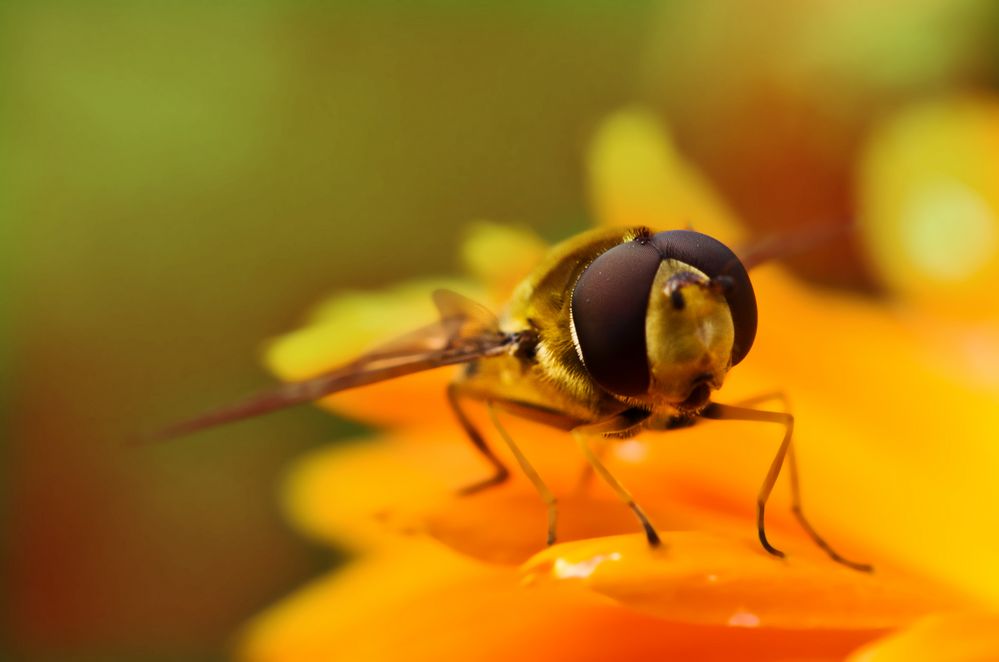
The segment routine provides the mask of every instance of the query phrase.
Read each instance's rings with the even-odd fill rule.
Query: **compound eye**
[[[571,305],[572,322],[578,351],[587,371],[600,386],[612,393],[623,396],[637,396],[647,392],[650,384],[646,339],[646,320],[652,285],[661,262],[660,253],[646,240],[636,240],[613,247],[596,258],[581,274],[573,291]]]
[[[718,279],[723,286],[722,290],[731,313],[734,329],[734,340],[731,358],[731,365],[739,363],[748,353],[754,341],[757,330],[757,307],[754,290],[745,267],[732,250],[714,238],[694,231],[684,230],[675,230],[657,233],[650,241],[660,251],[664,258],[673,259],[696,268],[713,280]]]

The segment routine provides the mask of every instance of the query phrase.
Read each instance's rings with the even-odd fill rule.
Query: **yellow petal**
[[[478,221],[469,225],[461,249],[462,260],[467,271],[476,281],[487,285],[494,302],[500,305],[504,304],[517,284],[535,268],[550,247],[535,233],[526,227],[483,221]]]
[[[313,311],[306,325],[271,341],[265,352],[265,362],[269,369],[282,379],[289,381],[306,379],[343,364],[378,345],[437,320],[439,316],[430,296],[437,287],[456,290],[475,300],[484,301],[483,292],[465,281],[440,279],[408,282],[382,291],[340,293],[318,305]],[[444,389],[454,374],[454,368],[443,368],[340,393],[322,400],[322,405],[350,418],[385,425],[399,425],[427,419],[446,412]]]
[[[683,228],[689,226],[698,231],[711,235],[728,244],[738,241],[743,235],[740,225],[702,175],[684,160],[677,151],[665,129],[650,111],[635,108],[622,110],[608,117],[598,130],[591,144],[587,161],[594,212],[601,223],[608,225],[643,225],[660,229]]]
[[[766,554],[752,539],[724,537],[695,532],[675,532],[665,535],[663,548],[652,549],[641,535],[609,537],[559,545],[535,556],[522,567],[526,582],[576,582],[639,611],[675,621],[739,626],[796,629],[879,629],[900,625],[949,603],[938,594],[883,573],[868,574],[851,570],[799,549],[782,560]]]
[[[955,613],[930,616],[896,633],[866,645],[848,658],[849,662],[910,662],[914,660],[932,660],[936,662],[983,662],[999,660],[999,614]]]

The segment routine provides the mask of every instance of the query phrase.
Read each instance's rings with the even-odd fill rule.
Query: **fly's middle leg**
[[[474,494],[488,488],[503,484],[509,477],[509,470],[495,454],[479,431],[470,420],[461,406],[460,400],[462,396],[458,384],[449,384],[447,391],[448,401],[459,423],[474,446],[494,468],[493,475],[480,481],[475,482],[460,489],[459,493],[463,495]]]

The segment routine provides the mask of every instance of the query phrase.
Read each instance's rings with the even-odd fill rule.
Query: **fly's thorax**
[[[502,318],[501,328],[508,332],[532,331],[537,337],[532,368],[523,381],[530,382],[537,391],[550,394],[558,406],[584,420],[597,420],[607,412],[607,407],[620,407],[620,401],[595,383],[579,357],[574,336],[570,305],[572,293],[580,274],[597,257],[613,247],[632,240],[636,232],[635,228],[600,228],[577,236],[555,247],[537,268],[517,286]]]
[[[732,314],[725,296],[718,288],[711,287],[709,277],[694,267],[674,259],[662,260],[656,274],[650,294],[645,327],[646,345],[650,375],[648,398],[654,406],[673,406],[681,409],[696,409],[706,403],[711,390],[720,388],[731,363],[735,332]]]

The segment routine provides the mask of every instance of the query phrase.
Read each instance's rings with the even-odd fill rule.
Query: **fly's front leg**
[[[509,470],[494,453],[478,430],[472,423],[462,408],[460,402],[462,395],[459,385],[453,383],[448,386],[447,393],[448,401],[455,415],[467,436],[475,447],[490,463],[495,468],[492,476],[467,486],[459,490],[459,494],[466,495],[473,494],[485,489],[502,484],[509,478]]]
[[[704,418],[722,420],[739,420],[778,423],[784,426],[785,430],[784,436],[760,489],[757,499],[757,522],[758,536],[761,544],[767,552],[779,557],[785,557],[784,553],[770,544],[767,538],[765,528],[765,508],[785,460],[788,462],[792,497],[792,511],[802,527],[813,541],[818,546],[834,561],[858,571],[870,572],[874,569],[870,564],[854,562],[840,555],[824,538],[820,536],[804,515],[801,504],[797,465],[792,442],[794,419],[792,414],[785,412],[770,412],[737,406],[712,403],[700,414]],[[780,392],[744,401],[748,404],[773,399],[779,399],[787,406],[788,402],[786,396]]]
[[[872,570],[871,566],[864,564],[858,564],[845,559],[835,551],[810,523],[804,514],[801,501],[799,475],[793,441],[786,448],[786,461],[788,466],[791,491],[792,511],[799,523],[815,544],[825,551],[830,557],[836,561],[862,571],[868,571]],[[766,401],[775,400],[780,402],[785,413],[792,417],[790,413],[791,407],[787,396],[782,390],[762,394],[740,401],[737,406],[744,407],[750,407]]]
[[[660,537],[646,514],[627,490],[606,467],[595,452],[591,445],[592,440],[626,432],[640,425],[649,414],[631,416],[628,412],[607,420],[574,428],[572,434],[587,460],[597,474],[616,492],[619,497],[633,512],[640,522],[651,547],[658,547],[661,543]]]

